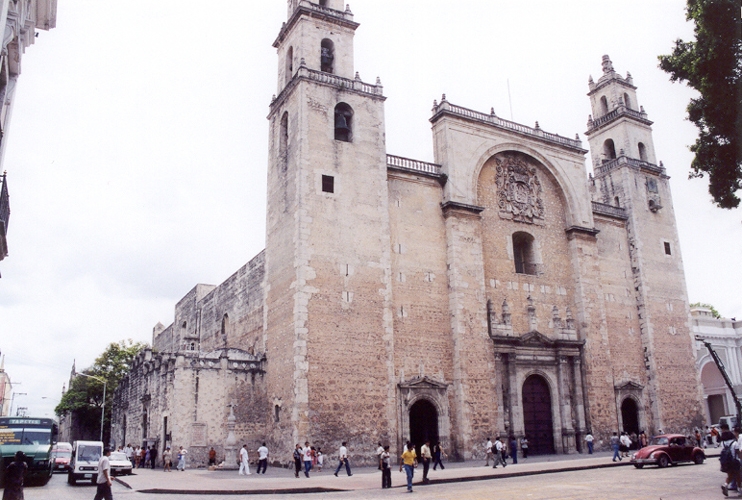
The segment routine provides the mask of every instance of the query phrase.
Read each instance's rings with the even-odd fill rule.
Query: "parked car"
[[[60,442],[53,446],[52,453],[54,462],[53,471],[61,471],[65,472],[69,470],[73,445],[67,442]]]
[[[128,475],[132,473],[133,466],[130,460],[127,458],[125,453],[121,452],[112,452],[109,458],[111,469],[111,475],[123,474]]]
[[[702,464],[706,458],[703,449],[691,444],[685,436],[673,434],[666,434],[653,437],[647,446],[639,450],[631,456],[631,462],[635,467],[640,469],[647,465],[657,465],[662,468],[671,465],[684,462],[693,462],[696,464]]]

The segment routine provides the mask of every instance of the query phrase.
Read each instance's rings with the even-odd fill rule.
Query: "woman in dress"
[[[17,451],[15,455],[15,459],[7,466],[5,474],[5,487],[3,495],[3,500],[24,500],[23,489],[23,479],[28,467],[25,461],[25,454],[21,451]]]

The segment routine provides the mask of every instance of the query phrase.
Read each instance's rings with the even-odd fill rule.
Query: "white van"
[[[103,453],[104,446],[102,442],[98,441],[74,441],[68,476],[68,484],[74,485],[79,480],[88,480],[96,485],[98,472],[98,463]]]

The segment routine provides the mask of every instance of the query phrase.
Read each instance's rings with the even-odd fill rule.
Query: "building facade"
[[[708,424],[718,424],[720,417],[730,415],[737,415],[737,409],[732,392],[729,388],[722,374],[710,354],[704,342],[710,343],[722,362],[726,373],[738,397],[742,397],[742,321],[732,318],[715,318],[709,309],[702,307],[695,307],[691,309],[693,330],[696,335],[697,343],[696,361],[702,384],[705,416]]]
[[[440,441],[458,458],[482,457],[488,435],[526,435],[536,453],[572,453],[581,451],[588,430],[604,443],[614,430],[687,430],[703,423],[688,302],[668,177],[655,156],[650,122],[639,102],[632,77],[619,75],[605,55],[600,79],[588,83],[592,111],[587,132],[595,175],[587,175],[583,142],[450,103],[445,96],[434,104],[431,118],[435,164],[391,155],[386,152],[383,86],[361,81],[353,63],[353,36],[359,24],[341,0],[288,1],[288,17],[274,43],[278,56],[278,90],[270,105],[266,249],[244,269],[218,287],[198,285],[176,307],[174,324],[155,328],[152,352],[145,352],[117,391],[114,418],[119,443],[131,436],[194,448],[202,455],[210,445],[229,456],[229,417],[240,441],[265,442],[286,460],[295,443],[309,441],[329,450],[348,440],[355,461],[370,461],[378,440],[400,449],[405,442]]]
[[[21,70],[22,57],[27,47],[34,43],[38,34],[37,30],[50,30],[56,26],[57,0],[0,0],[0,26],[5,27],[0,50],[0,262],[8,255],[7,233],[10,213],[9,195],[4,163],[6,140],[13,108],[15,90]]]

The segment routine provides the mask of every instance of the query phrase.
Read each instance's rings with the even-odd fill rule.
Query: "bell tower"
[[[694,345],[689,318],[687,292],[668,175],[661,162],[657,162],[652,136],[651,122],[639,100],[630,72],[624,78],[615,71],[609,56],[605,55],[602,61],[603,74],[597,82],[589,78],[589,92],[592,114],[589,118],[587,135],[593,160],[595,190],[594,201],[625,209],[627,235],[637,319],[642,342],[646,380],[645,394],[647,421],[653,429],[684,428],[692,424],[688,421],[671,421],[667,415],[679,415],[673,408],[689,409],[688,414],[701,416],[697,376],[693,352]],[[702,425],[700,420],[691,426]],[[686,386],[687,391],[677,390]]]
[[[394,398],[390,266],[390,247],[383,90],[378,79],[375,84],[365,83],[353,67],[353,36],[359,24],[354,21],[352,12],[338,0],[288,0],[288,19],[282,26],[274,44],[278,57],[278,91],[270,103],[269,124],[270,144],[268,174],[264,322],[269,363],[268,398],[271,403],[275,442],[286,446],[306,440],[336,444],[352,438],[357,429],[369,429],[363,440],[382,440],[395,433],[396,417],[389,398]]]

